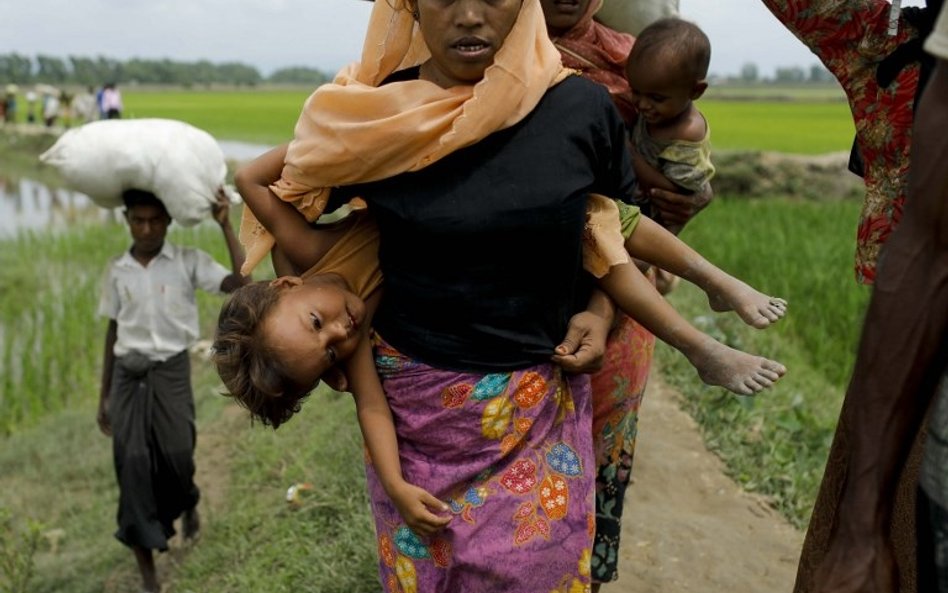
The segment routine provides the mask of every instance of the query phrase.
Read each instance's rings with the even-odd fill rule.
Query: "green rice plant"
[[[751,329],[732,315],[712,314],[702,292],[684,283],[669,296],[672,303],[699,328],[730,346],[781,361],[788,367],[788,374],[771,389],[753,398],[740,398],[702,384],[686,360],[672,349],[660,345],[656,355],[664,378],[685,395],[684,407],[697,419],[709,447],[726,461],[729,473],[746,489],[763,494],[799,527],[805,524],[817,490],[838,415],[841,399],[851,372],[861,322],[868,299],[868,288],[856,285],[852,268],[852,248],[859,205],[853,202],[820,203],[780,199],[750,201],[721,199],[712,204],[682,232],[682,238],[720,267],[765,292],[786,298],[790,304],[787,317],[764,331]]]
[[[27,593],[32,591],[30,585],[35,569],[35,555],[40,543],[42,526],[39,522],[31,520],[24,525],[22,521],[16,520],[12,513],[0,505],[0,593]]]

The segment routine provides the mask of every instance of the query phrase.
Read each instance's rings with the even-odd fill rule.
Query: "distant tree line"
[[[142,59],[136,58],[124,61],[100,56],[95,58],[71,56],[65,59],[47,55],[38,55],[34,58],[16,53],[0,54],[0,83],[14,83],[18,84],[45,83],[53,85],[100,85],[107,82],[190,86],[206,86],[218,84],[244,86],[255,86],[262,83],[318,85],[331,79],[330,75],[314,68],[294,67],[279,69],[265,78],[255,67],[236,62],[215,63],[205,60],[194,62],[184,62],[167,59]]]

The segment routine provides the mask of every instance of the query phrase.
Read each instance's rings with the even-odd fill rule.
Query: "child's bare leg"
[[[148,593],[159,593],[159,587],[152,550],[138,546],[132,546],[138,567],[141,574],[143,590]]]
[[[615,302],[619,308],[661,339],[684,354],[696,368],[701,379],[706,383],[723,387],[737,394],[750,395],[769,387],[787,371],[783,365],[765,358],[748,354],[721,344],[692,326],[662,297],[632,262],[613,267],[607,275],[600,280],[600,286]]]
[[[693,283],[706,292],[712,309],[719,312],[734,310],[747,324],[760,329],[765,328],[785,315],[787,304],[785,300],[764,294],[713,265],[688,245],[650,219],[643,217],[634,231],[626,241],[626,248],[632,256],[653,264]]]

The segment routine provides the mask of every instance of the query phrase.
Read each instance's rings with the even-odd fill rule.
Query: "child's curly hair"
[[[274,357],[272,348],[260,338],[259,329],[280,296],[279,288],[273,286],[267,281],[259,281],[241,287],[235,291],[221,309],[212,350],[212,359],[229,395],[250,411],[253,417],[276,429],[301,409],[302,400],[318,385],[302,386],[291,380],[284,366]]]

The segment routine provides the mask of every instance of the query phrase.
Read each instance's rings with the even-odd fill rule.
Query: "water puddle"
[[[12,238],[18,233],[26,230],[45,231],[61,231],[80,223],[103,222],[113,219],[119,219],[121,215],[118,210],[107,210],[95,205],[87,196],[78,192],[49,187],[44,184],[25,178],[11,178],[0,175],[0,240]]]

